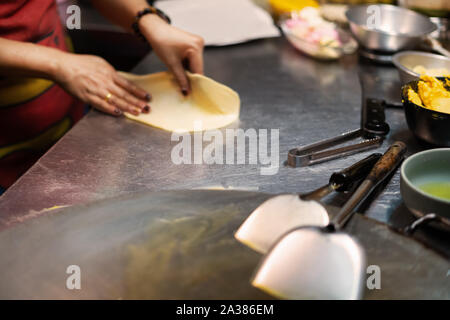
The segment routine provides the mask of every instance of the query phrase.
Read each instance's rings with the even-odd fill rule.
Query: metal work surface
[[[257,191],[269,193],[306,192],[326,183],[332,172],[343,168],[371,153],[367,152],[305,168],[290,168],[283,165],[289,149],[358,128],[360,124],[361,92],[358,77],[358,55],[346,57],[337,62],[317,62],[296,52],[285,40],[280,38],[221,48],[207,48],[205,54],[205,73],[212,78],[229,86],[239,93],[242,101],[240,120],[229,128],[242,128],[269,129],[269,141],[271,129],[279,129],[279,172],[274,175],[260,175],[260,168],[266,165],[206,165],[176,165],[171,160],[171,150],[179,141],[172,141],[170,133],[122,118],[116,118],[92,111],[50,150],[40,161],[0,198],[0,228],[5,228],[16,222],[38,215],[41,210],[55,206],[74,205],[134,192],[219,187]],[[378,195],[365,214],[380,221],[404,223],[412,218],[403,205],[399,191],[399,173],[397,172],[383,192]],[[370,95],[399,103],[400,87],[397,71],[394,67],[374,66],[372,70],[377,89]],[[387,121],[391,127],[391,132],[386,142],[375,152],[383,152],[392,141],[399,140],[406,142],[410,154],[422,149],[408,130],[402,109],[387,109]],[[163,66],[154,55],[149,55],[133,71],[142,74],[164,70]]]
[[[260,299],[271,298],[250,285],[250,280],[262,257],[234,239],[233,233],[252,210],[269,197],[267,194],[237,191],[194,190],[190,191],[170,191],[135,194],[66,209],[34,219],[0,232],[0,299],[22,298],[41,299],[45,298],[72,299]],[[381,290],[365,290],[364,299],[412,299],[416,298],[437,299],[450,299],[447,274],[450,262],[418,242],[391,231],[384,225],[356,214],[344,229],[355,237],[366,251],[367,265],[378,265],[382,271]],[[67,290],[65,269],[70,265],[78,265],[82,273],[81,290]],[[330,206],[327,211],[332,215],[334,211]]]

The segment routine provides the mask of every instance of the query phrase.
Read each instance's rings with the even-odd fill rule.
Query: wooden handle
[[[405,143],[398,141],[393,144],[390,147],[379,161],[375,165],[370,173],[366,179],[371,181],[375,185],[379,183],[389,172],[396,168],[398,164],[402,161],[407,149]]]
[[[375,165],[366,179],[361,184],[351,197],[341,209],[337,215],[336,215],[331,224],[336,229],[341,229],[352,216],[357,208],[375,188],[377,184],[384,180],[401,162],[406,151],[406,145],[402,142],[396,142],[390,146],[390,147]]]

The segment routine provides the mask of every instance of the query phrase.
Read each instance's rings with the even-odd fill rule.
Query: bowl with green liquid
[[[438,148],[417,153],[405,160],[402,165],[401,170],[401,193],[405,204],[411,212],[417,216],[422,216],[429,213],[434,213],[439,215],[445,219],[450,221],[450,148]]]

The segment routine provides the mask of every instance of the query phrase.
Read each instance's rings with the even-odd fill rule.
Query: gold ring
[[[105,98],[105,101],[108,102],[109,102],[110,98],[111,100],[112,94],[108,92],[108,93]]]

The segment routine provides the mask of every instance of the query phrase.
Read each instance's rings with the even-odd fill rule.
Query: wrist
[[[63,61],[68,59],[71,54],[66,52],[64,52],[57,50],[53,50],[52,54],[50,55],[49,56],[49,62],[46,66],[44,71],[48,78],[54,81],[57,81],[62,77],[64,69],[63,65]]]
[[[150,42],[153,40],[154,36],[161,27],[166,27],[170,22],[170,18],[163,12],[153,7],[150,7],[145,9],[138,12],[135,18],[135,22],[132,27],[137,35],[145,40]]]
[[[140,31],[142,34],[147,40],[151,44],[154,39],[156,34],[158,34],[159,30],[167,25],[167,22],[157,15],[151,14],[143,16],[138,23]]]

